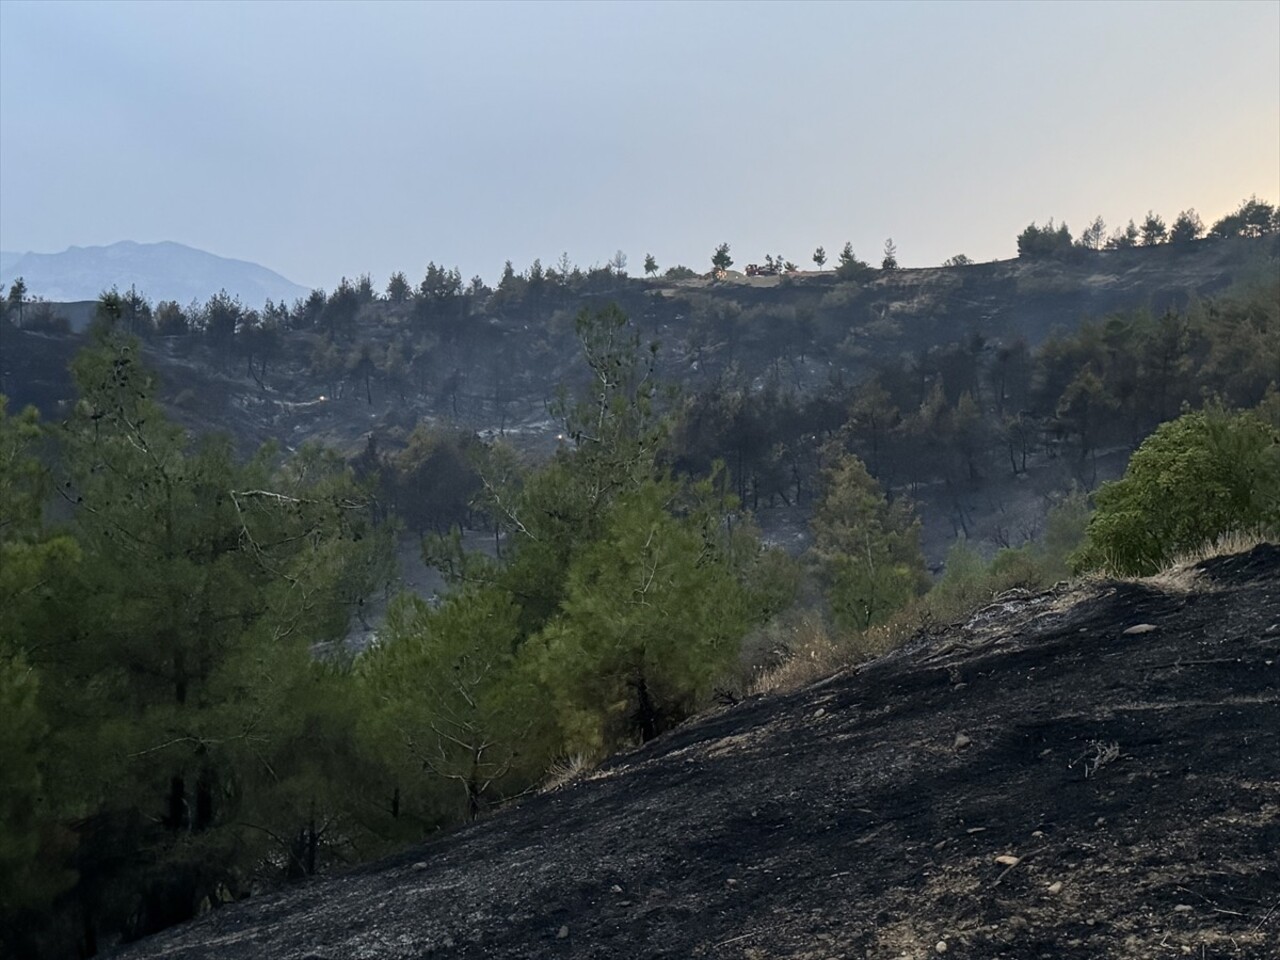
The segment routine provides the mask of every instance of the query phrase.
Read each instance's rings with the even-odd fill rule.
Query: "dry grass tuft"
[[[595,762],[582,753],[576,753],[559,759],[552,763],[548,769],[543,784],[538,792],[545,793],[557,791],[585,777],[595,767]]]
[[[786,692],[798,689],[817,679],[834,673],[850,663],[841,644],[818,615],[807,614],[793,626],[786,658],[776,665],[761,670],[750,685],[750,694]]]
[[[1197,549],[1176,557],[1171,565],[1184,564],[1190,565],[1217,557],[1244,553],[1262,544],[1277,544],[1277,538],[1273,533],[1260,528],[1246,531],[1229,531],[1202,545]]]
[[[788,658],[775,666],[761,671],[752,683],[750,692],[754,694],[793,691],[828,677],[842,670],[872,660],[902,645],[920,630],[929,626],[933,620],[924,602],[918,602],[896,613],[889,621],[862,632],[838,633],[816,614],[807,614],[797,626]]]
[[[1170,592],[1189,593],[1196,588],[1199,572],[1195,568],[1200,562],[1217,557],[1233,555],[1246,552],[1263,543],[1277,543],[1276,537],[1261,529],[1247,531],[1228,531],[1194,549],[1177,555],[1155,574],[1144,578],[1121,578],[1147,583]]]

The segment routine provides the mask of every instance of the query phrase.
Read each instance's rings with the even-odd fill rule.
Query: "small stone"
[[[995,858],[995,862],[1007,866],[1016,866],[1020,861],[1019,857],[1012,855],[1000,855]]]
[[[825,715],[825,708],[820,707],[814,714],[814,719],[819,719]]]
[[[424,871],[428,869],[428,864],[424,861],[415,862],[412,866],[412,870],[419,872]]]
[[[1191,905],[1183,904],[1179,904],[1174,907],[1174,912],[1185,913],[1192,912],[1193,908]]]
[[[614,894],[620,894],[623,892],[623,888],[619,884],[615,884],[610,887],[610,892]]]
[[[1098,817],[1095,821],[1095,826],[1100,827],[1104,826],[1107,822],[1105,817]]]
[[[736,887],[740,882],[734,878],[730,878],[726,880],[726,885],[730,887]]]
[[[1140,623],[1129,627],[1123,631],[1123,635],[1134,635],[1143,634],[1154,631],[1158,629],[1156,625],[1149,623]]]
[[[964,733],[957,733],[954,742],[954,749],[961,750],[968,748],[972,744],[972,739]]]
[[[945,940],[939,940],[935,945],[935,951],[939,954],[943,954],[947,952],[948,946]]]
[[[1034,838],[1041,838],[1045,836],[1044,832],[1040,830],[1036,830],[1030,835]]]
[[[987,827],[971,827],[973,828],[968,828],[966,832],[971,835],[987,831]]]
[[[569,934],[569,927],[566,925],[562,925],[559,929],[557,933],[557,939],[564,939],[568,938]]]
[[[1064,884],[1060,881],[1056,881],[1048,885],[1047,889],[1049,894],[1057,896],[1062,891]]]
[[[948,842],[946,839],[944,839],[932,845],[934,850],[941,850],[945,848]]]

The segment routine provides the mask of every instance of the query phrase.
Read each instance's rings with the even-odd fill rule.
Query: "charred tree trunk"
[[[196,784],[195,812],[192,824],[193,832],[201,832],[212,827],[214,819],[214,780],[212,771],[206,766],[201,771]]]
[[[481,809],[480,784],[479,780],[480,750],[475,748],[472,752],[472,764],[465,783],[467,807],[467,821],[470,822],[476,819]]]
[[[637,710],[636,719],[641,735],[642,742],[648,742],[658,735],[658,712],[648,690],[645,678],[642,673],[634,685],[637,692]]]
[[[81,904],[81,949],[83,957],[91,957],[98,954],[98,942],[97,929],[94,920],[94,912],[86,902]]]
[[[185,783],[181,776],[173,776],[171,779],[170,788],[166,804],[166,814],[163,820],[164,826],[172,832],[176,832],[181,829],[187,819],[186,814]]]

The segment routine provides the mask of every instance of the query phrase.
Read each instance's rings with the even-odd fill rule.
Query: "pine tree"
[[[897,270],[899,266],[896,256],[897,249],[891,238],[885,240],[884,251],[884,255],[882,261],[882,269],[886,271]]]
[[[66,586],[73,581],[81,554],[75,540],[66,534],[44,529],[43,510],[49,491],[48,474],[36,455],[44,437],[33,407],[14,417],[7,414],[5,397],[0,394],[0,718],[0,775],[5,787],[0,792],[0,932],[0,948],[12,949],[14,955],[35,951],[33,944],[20,949],[21,912],[40,907],[75,880],[62,861],[67,839],[58,822],[73,806],[65,802],[59,784],[50,778],[49,753],[54,748],[53,725],[60,704],[45,697],[43,668],[58,656],[57,643],[70,599]]]
[[[824,470],[822,495],[811,522],[815,542],[809,556],[827,590],[827,595],[835,621],[846,628],[862,630],[881,622],[925,588],[927,581],[919,540],[919,523],[902,503],[890,505],[862,462],[852,454],[829,454],[832,463]]]
[[[537,751],[537,728],[546,721],[532,671],[523,669],[519,657],[519,612],[509,595],[498,587],[478,587],[455,593],[436,611],[420,598],[402,595],[389,611],[382,644],[365,655],[359,664],[360,680],[381,714],[381,723],[415,767],[454,787],[458,800],[450,805],[471,820],[512,781],[524,785],[541,774],[547,756]]]
[[[241,466],[224,439],[210,438],[191,448],[181,430],[167,422],[152,398],[152,377],[138,362],[136,341],[108,335],[73,364],[81,398],[59,435],[62,462],[59,489],[74,505],[74,530],[84,556],[67,588],[56,658],[43,671],[40,687],[56,746],[48,774],[63,812],[82,821],[75,858],[95,867],[82,869],[75,898],[89,914],[86,927],[140,934],[193,915],[202,900],[232,888],[261,852],[261,839],[247,840],[239,815],[282,781],[258,776],[266,755],[301,741],[285,692],[305,689],[313,643],[343,636],[349,611],[385,575],[390,543],[384,531],[371,528],[363,501],[340,459],[307,449],[279,469],[269,448]]]
[[[607,518],[601,536],[573,559],[561,611],[536,642],[544,646],[543,682],[552,693],[568,747],[593,753],[636,739],[647,740],[693,713],[709,692],[713,680],[733,662],[747,622],[747,597],[715,543],[713,518],[696,510],[681,519],[671,514],[669,504],[680,495],[675,483],[651,481],[617,499]]]

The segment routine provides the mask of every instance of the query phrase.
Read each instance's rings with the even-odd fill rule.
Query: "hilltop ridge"
[[[762,383],[772,378],[802,393],[815,393],[843,378],[856,381],[882,365],[975,337],[989,346],[1021,340],[1034,347],[1056,331],[1070,332],[1086,321],[1119,312],[1180,310],[1193,300],[1217,294],[1280,260],[1280,235],[1090,253],[1063,260],[1016,259],[959,266],[876,271],[863,282],[840,282],[832,272],[751,278],[731,272],[726,279],[642,279],[590,274],[575,287],[525,294],[514,302],[491,290],[481,310],[457,319],[435,316],[430,298],[398,303],[375,299],[352,310],[348,328],[335,331],[315,317],[283,331],[270,374],[252,377],[253,348],[248,346],[249,370],[204,346],[196,335],[149,338],[147,357],[170,387],[163,400],[195,433],[224,429],[251,448],[268,438],[290,447],[311,436],[343,449],[357,448],[371,429],[389,428],[416,415],[449,420],[472,429],[527,428],[545,419],[545,406],[560,384],[573,384],[581,378],[572,314],[614,299],[630,315],[638,334],[659,344],[658,373],[691,392],[728,380]],[[74,392],[59,356],[79,346],[76,338],[27,337],[17,330],[8,347],[14,372],[3,384],[15,408],[32,402],[49,415]],[[350,371],[321,372],[314,354],[318,334],[342,346],[404,347],[415,383],[402,396],[381,369],[370,394],[349,387]],[[191,387],[206,395],[195,405],[172,407],[174,396]],[[429,355],[416,356],[415,337],[429,341]],[[547,438],[555,425],[545,421],[535,431]],[[313,406],[320,394],[331,402]]]

